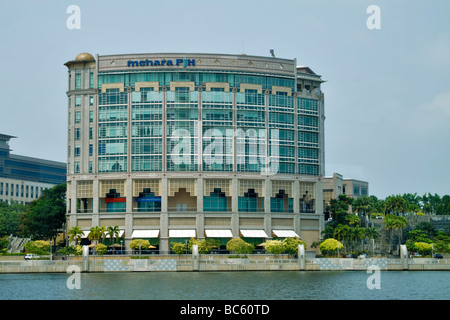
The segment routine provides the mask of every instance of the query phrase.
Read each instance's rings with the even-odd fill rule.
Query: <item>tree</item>
[[[306,243],[302,240],[296,237],[295,238],[291,237],[288,237],[283,240],[283,243],[286,251],[290,254],[294,254],[298,253],[298,247],[301,243],[302,244],[305,246],[306,249]]]
[[[436,212],[437,207],[439,206],[441,202],[441,198],[440,196],[436,194],[433,195],[429,193],[428,194],[424,194],[421,198],[422,206],[424,213],[431,214],[435,214]]]
[[[347,215],[348,213],[349,207],[352,203],[353,199],[344,195],[340,194],[342,195],[339,195],[338,199],[331,199],[330,202],[329,206],[329,210],[333,219],[333,225],[344,224],[346,224]]]
[[[25,250],[27,253],[31,253],[39,255],[48,255],[50,252],[50,245],[49,241],[37,240],[35,241],[28,241],[25,245]]]
[[[378,239],[379,237],[379,233],[377,228],[373,227],[368,227],[370,228],[365,228],[365,235],[368,239],[372,240],[372,254],[374,251],[374,240]]]
[[[398,215],[399,213],[403,213],[408,212],[408,206],[406,200],[400,195],[395,195],[391,196],[388,196],[385,201],[385,214],[391,214]]]
[[[109,226],[106,231],[106,235],[110,237],[112,244],[116,243],[115,242],[114,240],[119,241],[119,239],[120,231],[118,226],[114,226],[114,227]]]
[[[368,226],[369,224],[369,214],[373,211],[374,207],[373,206],[373,199],[367,196],[363,196],[355,199],[352,204],[352,208],[354,212],[360,214],[363,218],[364,216],[363,222],[364,220],[364,226]]]
[[[103,231],[99,226],[95,226],[90,228],[90,232],[88,236],[88,238],[91,242],[95,242],[98,243],[98,240],[102,238],[101,237]]]
[[[421,199],[417,194],[417,193],[412,194],[410,193],[406,193],[402,196],[404,200],[405,198],[407,210],[409,212],[417,213],[421,210],[421,206],[420,205]]]
[[[201,254],[206,254],[210,253],[212,249],[217,248],[219,247],[220,243],[217,239],[201,239],[191,238],[188,243],[188,246],[189,252],[193,253],[192,252],[192,246],[197,244],[198,248],[198,252]]]
[[[392,214],[387,214],[385,217],[384,222],[386,229],[390,231],[391,232],[396,232],[398,233],[399,243],[399,249],[401,244],[402,236],[402,232],[404,228],[408,225],[408,220],[404,217],[400,216],[396,216]],[[391,249],[391,240],[389,243]]]
[[[0,202],[0,237],[8,236],[12,234],[13,235],[19,235],[20,229],[19,227],[22,215],[26,213],[28,206],[18,203],[17,201],[13,201],[10,205],[6,202]]]
[[[439,215],[450,215],[450,196],[448,195],[444,195],[441,200],[440,204],[436,207],[436,214]]]
[[[24,236],[28,236],[34,239],[56,239],[56,236],[62,231],[64,223],[66,222],[66,203],[65,199],[66,189],[66,184],[61,184],[49,189],[44,189],[40,198],[31,202],[26,212],[22,217],[20,227],[21,231]]]
[[[284,245],[282,241],[278,240],[267,240],[265,244],[265,250],[270,253],[275,254],[281,254],[285,252],[286,250]]]
[[[81,240],[84,235],[84,233],[79,226],[75,226],[68,230],[69,241],[71,242],[74,240],[76,241],[75,245],[78,245],[78,241],[82,241]]]
[[[233,238],[228,241],[228,242],[226,246],[227,250],[231,252],[233,252],[237,254],[249,254],[253,252],[255,248],[253,244],[246,243],[243,239],[239,238]]]
[[[96,252],[100,255],[102,255],[106,253],[107,251],[107,246],[101,243],[100,243],[95,246],[95,248]]]
[[[319,248],[323,255],[332,255],[343,249],[343,246],[341,242],[335,239],[331,238],[325,240],[320,244]]]
[[[150,246],[150,244],[148,240],[140,239],[135,239],[130,242],[129,247],[133,250],[137,250],[148,249]]]
[[[414,246],[418,252],[424,255],[428,255],[431,254],[433,248],[432,244],[424,242],[416,242],[415,241]]]
[[[182,255],[180,254],[185,254],[187,250],[186,248],[186,244],[182,243],[173,242],[175,243],[171,243],[171,248],[174,253],[177,254]]]

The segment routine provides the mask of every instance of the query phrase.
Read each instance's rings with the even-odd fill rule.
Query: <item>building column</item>
[[[99,225],[99,205],[100,201],[99,186],[99,181],[98,179],[94,179],[93,182],[93,205],[92,222],[92,226],[96,226]]]
[[[160,226],[160,233],[159,250],[165,253],[169,253],[169,248],[168,219],[168,181],[166,177],[163,177],[161,181],[161,203]]]
[[[271,209],[271,199],[272,189],[271,180],[269,179],[265,179],[265,185],[264,204],[264,212],[266,213],[270,213]]]
[[[203,179],[200,175],[196,180],[197,186],[197,204],[196,225],[196,230],[197,238],[200,239],[204,239],[205,237],[205,219],[203,209]]]
[[[237,177],[234,177],[232,180],[232,202],[232,212],[238,212],[238,206],[239,188],[239,182]]]
[[[132,237],[133,227],[133,210],[132,206],[133,194],[133,181],[131,178],[127,178],[125,187],[126,203],[125,224],[125,243],[127,247],[129,246],[129,242],[132,240],[131,235]]]
[[[300,211],[300,182],[297,180],[294,181],[293,190],[293,212],[295,213],[299,213]]]

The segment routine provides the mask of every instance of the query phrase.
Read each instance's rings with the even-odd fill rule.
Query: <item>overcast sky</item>
[[[369,193],[383,199],[390,194],[425,193],[450,194],[450,0],[413,1],[349,0],[267,1],[263,0],[193,1],[105,1],[56,0],[40,1],[0,0],[0,133],[18,136],[9,143],[16,154],[66,162],[67,126],[67,68],[63,65],[81,52],[103,55],[123,53],[184,52],[240,54],[269,56],[271,48],[279,58],[296,58],[298,65],[306,65],[328,82],[322,85],[325,96],[325,132],[326,176],[337,172],[348,178],[369,181]],[[77,5],[80,9],[80,29],[68,29],[66,22],[70,15],[66,12],[68,5]],[[370,4],[380,7],[380,20],[371,20],[373,13],[366,13]],[[366,21],[379,22],[381,29],[368,29]]]

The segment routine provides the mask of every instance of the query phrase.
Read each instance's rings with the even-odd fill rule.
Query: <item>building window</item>
[[[80,152],[81,148],[78,144],[76,147],[75,145],[74,151],[74,155],[75,157],[79,157],[80,156]]]
[[[81,113],[80,111],[76,111],[75,114],[75,123],[80,123],[81,121]]]
[[[75,89],[77,90],[81,89],[81,75],[80,73],[76,73],[75,76]]]
[[[80,164],[79,162],[75,162],[74,165],[74,173],[80,173]]]
[[[204,199],[204,211],[220,211],[224,212],[228,211],[227,206],[227,198],[224,192],[221,191],[221,188],[214,188],[214,191],[210,193],[210,196],[205,196]]]
[[[75,97],[75,106],[81,106],[81,97]]]
[[[89,77],[89,87],[90,89],[94,88],[94,76],[93,72],[90,72]]]
[[[81,135],[80,131],[81,133],[80,129],[81,130],[80,128],[75,128],[74,131],[74,140],[80,140]]]

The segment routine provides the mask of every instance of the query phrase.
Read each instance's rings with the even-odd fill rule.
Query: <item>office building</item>
[[[323,224],[322,177],[324,173],[324,96],[321,90],[322,78],[307,67],[298,66],[295,59],[241,55],[187,53],[96,55],[82,53],[67,63],[68,73],[68,227],[79,226],[87,233],[92,226],[119,226],[125,245],[135,238],[146,238],[164,252],[169,250],[171,242],[183,242],[191,238],[218,238],[224,244],[233,236],[257,244],[269,239],[297,236],[310,243],[319,239]]]
[[[10,140],[17,137],[4,134],[0,134],[0,201],[4,201],[10,203],[15,200],[23,204],[27,204],[36,199],[41,195],[43,190],[66,182],[66,163],[12,154],[9,144]]]

